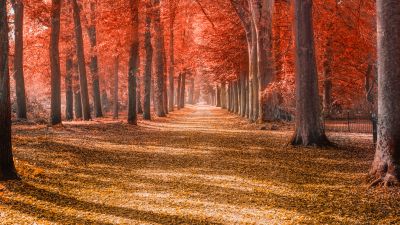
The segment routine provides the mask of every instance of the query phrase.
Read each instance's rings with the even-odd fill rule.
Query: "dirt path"
[[[373,155],[372,149],[363,137],[331,137],[341,147],[328,149],[300,148],[284,147],[292,132],[284,131],[264,131],[256,130],[244,120],[217,108],[205,106],[189,106],[189,108],[171,113],[168,118],[157,119],[151,122],[139,121],[139,127],[132,127],[121,121],[106,119],[89,122],[70,122],[61,127],[48,129],[44,126],[25,126],[19,125],[14,127],[14,143],[18,169],[23,179],[19,182],[0,183],[0,224],[31,224],[35,221],[39,224],[250,224],[304,224],[333,223],[355,224],[400,222],[400,196],[396,191],[367,190],[363,182]]]

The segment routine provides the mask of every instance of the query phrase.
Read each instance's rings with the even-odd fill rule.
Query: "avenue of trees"
[[[45,113],[51,125],[59,125],[64,120],[90,120],[111,114],[115,120],[122,115],[130,125],[136,125],[140,114],[146,120],[151,120],[153,116],[164,117],[174,110],[184,108],[186,104],[205,102],[224,108],[245,118],[254,123],[262,123],[281,119],[283,113],[295,119],[295,131],[290,144],[308,146],[325,146],[331,144],[324,132],[323,118],[336,111],[347,108],[357,108],[367,104],[370,113],[378,110],[378,139],[375,158],[370,173],[373,185],[397,183],[400,176],[400,105],[397,99],[400,94],[400,4],[394,0],[361,1],[319,0],[196,0],[192,1],[176,0],[54,0],[50,2],[37,0],[0,0],[0,171],[2,179],[18,179],[13,161],[11,139],[11,119],[23,121]],[[32,114],[38,108],[44,108],[39,114]]]

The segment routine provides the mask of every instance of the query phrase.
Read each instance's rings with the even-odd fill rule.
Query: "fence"
[[[348,111],[348,112],[336,115],[330,115],[324,119],[325,130],[329,132],[341,132],[356,133],[360,133],[373,134],[374,143],[376,143],[376,126],[377,120],[375,114],[364,113],[360,113]]]

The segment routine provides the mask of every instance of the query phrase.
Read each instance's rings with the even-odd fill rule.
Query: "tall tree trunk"
[[[219,107],[221,107],[221,89],[219,85],[217,85],[216,87],[217,93],[217,97],[216,95],[217,99],[217,103],[216,106]]]
[[[221,93],[220,91],[221,97],[220,97],[221,99],[221,107],[222,109],[226,109],[227,108],[226,95],[226,81],[222,81],[221,84]]]
[[[385,186],[399,183],[400,175],[400,106],[399,102],[400,90],[399,86],[400,82],[400,3],[395,0],[377,0],[378,46],[378,136],[375,157],[369,174],[376,179],[372,184],[374,185],[381,184]]]
[[[155,36],[155,41],[154,39],[155,47],[155,69],[156,81],[155,100],[156,112],[157,116],[162,117],[166,116],[164,109],[164,95],[163,97],[164,89],[164,58],[163,54],[164,44],[164,39],[163,26],[161,22],[161,17],[160,0],[152,0],[154,9],[154,20],[153,25]]]
[[[80,90],[82,107],[83,117],[84,120],[90,120],[91,118],[89,98],[87,80],[86,67],[84,51],[84,47],[82,31],[80,15],[80,9],[77,0],[72,0],[73,8],[73,12],[75,32],[77,55],[79,71],[80,81]]]
[[[73,120],[73,85],[72,80],[73,80],[72,76],[73,72],[73,63],[72,54],[70,54],[67,56],[66,63],[66,67],[65,86],[66,106],[65,112],[66,116],[66,120]]]
[[[323,79],[324,83],[323,88],[323,111],[326,116],[329,116],[331,110],[332,98],[332,71],[331,67],[332,59],[332,37],[328,36],[324,54],[323,69]]]
[[[266,108],[267,110],[266,101],[262,99],[262,94],[265,89],[272,80],[273,76],[273,68],[272,45],[272,19],[273,7],[274,1],[270,0],[251,0],[252,14],[253,19],[256,33],[257,57],[257,61],[258,89],[258,95],[256,98],[258,102],[258,118],[261,122],[266,120]]]
[[[141,78],[142,77],[138,76],[136,82],[137,80],[137,110],[138,114],[143,114],[143,111],[141,97],[142,99],[141,94],[141,84],[142,86]]]
[[[180,109],[181,109],[181,93],[182,89],[181,91],[182,81],[182,73],[179,73],[178,77],[178,81],[177,96],[177,108]]]
[[[87,29],[89,39],[90,43],[90,50],[91,54],[90,61],[90,70],[92,78],[93,98],[94,107],[94,111],[95,117],[101,117],[103,116],[101,104],[100,91],[99,76],[98,61],[97,50],[96,15],[96,4],[93,0],[90,3],[90,24]]]
[[[191,87],[190,85],[191,93],[189,95],[189,103],[191,104],[195,104],[194,101],[195,84],[195,79],[196,78],[192,77],[191,82]]]
[[[150,10],[151,6],[150,4],[146,4],[146,13],[145,24],[146,22],[145,31],[145,38],[144,42],[146,55],[145,63],[144,80],[144,108],[143,117],[146,121],[151,119],[151,97],[152,75],[152,66],[153,50],[151,40],[151,21]]]
[[[119,115],[119,55],[117,55],[114,60],[114,82],[113,99],[114,97],[113,103],[114,101],[113,110],[113,117],[114,119],[118,119]]]
[[[175,7],[173,6],[172,5],[174,1],[170,1],[170,21],[169,32],[170,36],[169,43],[169,56],[170,60],[169,69],[169,111],[174,111],[174,74],[175,70],[174,49],[174,31],[175,11]]]
[[[17,105],[17,119],[27,119],[26,98],[24,77],[23,64],[23,32],[24,10],[24,5],[23,0],[11,0],[14,12],[14,34],[15,42],[14,65],[14,71],[15,85]]]
[[[61,124],[61,74],[60,70],[59,49],[60,22],[61,0],[52,0],[51,17],[51,25],[50,48],[50,53],[51,75],[51,115],[50,122],[52,125]]]
[[[10,79],[8,65],[9,46],[8,33],[8,20],[7,15],[6,0],[0,0],[0,179],[2,180],[19,179],[14,165],[12,150],[11,133],[11,114],[10,91]]]
[[[317,74],[314,44],[312,18],[312,0],[295,0],[295,12],[296,62],[296,127],[292,143],[294,145],[315,145],[319,146],[330,144],[325,134],[320,114],[320,106]]]
[[[132,29],[132,40],[130,50],[129,63],[128,86],[128,123],[130,124],[137,125],[137,119],[136,96],[136,77],[138,72],[139,62],[139,0],[130,0],[131,15]]]
[[[252,22],[251,40],[250,61],[250,75],[251,83],[250,81],[251,87],[250,91],[251,99],[251,105],[250,109],[251,115],[251,119],[254,123],[255,122],[259,119],[259,86],[258,67],[258,63],[257,40],[257,36],[255,26],[256,25]]]
[[[186,72],[182,73],[181,79],[181,83],[180,100],[180,108],[184,108],[185,106],[185,102],[186,86],[186,73],[184,73]]]
[[[78,65],[76,61],[74,61],[73,64],[73,75],[74,83],[73,81],[74,87],[74,108],[75,118],[78,119],[82,119],[82,106],[80,90],[79,75],[79,70]]]
[[[243,71],[241,74],[240,85],[240,115],[243,117],[245,117],[246,113],[246,94],[245,85],[247,73],[247,71]]]

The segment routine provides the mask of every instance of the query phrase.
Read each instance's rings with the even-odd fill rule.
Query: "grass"
[[[285,128],[277,131],[260,131],[256,125],[249,125],[245,120],[217,108],[198,106],[171,113],[168,118],[160,118],[150,122],[140,120],[138,127],[128,125],[122,121],[115,121],[106,118],[88,122],[67,122],[62,126],[52,128],[21,124],[14,126],[14,147],[17,169],[22,177],[22,181],[0,183],[0,219],[2,224],[108,224],[366,224],[400,224],[400,194],[398,189],[368,189],[365,180],[374,152],[369,135],[329,134],[329,138],[339,145],[333,148],[315,148],[287,147],[286,143],[293,132]]]

